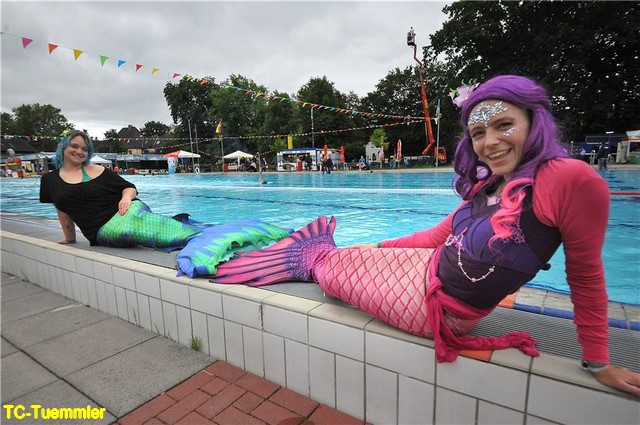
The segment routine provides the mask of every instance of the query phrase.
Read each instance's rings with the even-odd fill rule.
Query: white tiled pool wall
[[[211,284],[205,279],[176,278],[174,270],[76,248],[2,231],[2,271],[16,276],[189,346],[192,337],[202,338],[204,352],[372,424],[546,424],[551,423],[640,424],[640,402],[606,388],[578,368],[574,360],[547,355],[532,359],[514,349],[495,352],[490,363],[462,357],[452,364],[436,363],[432,341],[403,333],[355,309],[302,299],[257,288]]]

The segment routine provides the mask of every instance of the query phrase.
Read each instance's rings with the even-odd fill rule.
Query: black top
[[[96,237],[99,229],[112,217],[118,212],[118,204],[122,197],[123,190],[127,188],[136,188],[133,184],[127,181],[106,167],[99,176],[87,182],[72,184],[66,183],[59,175],[59,169],[42,176],[40,190],[40,203],[53,203],[57,209],[69,215],[92,245],[96,245]]]

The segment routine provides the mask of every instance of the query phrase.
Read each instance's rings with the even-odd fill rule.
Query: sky
[[[429,45],[429,36],[441,28],[447,17],[441,10],[448,3],[439,1],[383,2],[379,1],[357,2],[258,1],[244,2],[199,1],[191,2],[145,1],[100,1],[47,2],[2,0],[0,4],[1,40],[1,81],[0,104],[2,112],[12,113],[12,109],[24,104],[54,105],[78,129],[88,130],[90,136],[102,138],[105,131],[133,125],[141,129],[147,121],[158,121],[168,125],[174,124],[162,92],[167,82],[179,82],[174,73],[200,78],[211,77],[219,84],[233,74],[241,75],[270,90],[294,94],[312,78],[325,76],[342,93],[354,92],[361,97],[375,90],[376,85],[395,68],[403,69],[414,64],[412,48],[406,46],[406,34],[413,26],[418,46]],[[60,46],[50,53],[49,43]],[[109,57],[101,66],[101,56]],[[25,48],[24,38],[32,40]],[[82,51],[76,59],[74,51]],[[118,67],[119,60],[127,62]]]

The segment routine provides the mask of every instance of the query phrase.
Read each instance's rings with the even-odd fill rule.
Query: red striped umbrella
[[[341,146],[340,151],[340,162],[345,162],[344,150],[344,146]]]
[[[324,148],[324,158],[326,159],[328,156],[328,147],[325,143]]]
[[[400,161],[402,157],[402,144],[401,139],[398,139],[397,144],[397,160]]]

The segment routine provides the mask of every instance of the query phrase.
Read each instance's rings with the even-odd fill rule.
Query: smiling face
[[[488,100],[479,103],[471,112],[468,121],[468,129],[473,146],[474,152],[478,155],[479,159],[487,164],[494,174],[502,175],[506,181],[511,179],[522,158],[526,141],[529,135],[530,127],[530,120],[526,110],[504,101]]]
[[[87,160],[89,150],[86,143],[85,139],[81,135],[77,135],[70,141],[64,152],[64,164],[74,164],[79,165],[83,163]]]

